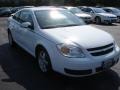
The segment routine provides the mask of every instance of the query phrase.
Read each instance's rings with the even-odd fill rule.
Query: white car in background
[[[116,15],[118,19],[117,18],[117,22],[120,22],[120,10],[116,8],[112,7],[103,7],[104,10],[109,13]]]
[[[17,45],[14,43],[16,43],[36,58],[38,61],[39,66],[41,71],[46,74],[52,71],[52,70],[68,76],[78,77],[92,75],[103,71],[108,69],[116,64],[119,60],[120,49],[119,48],[112,36],[106,32],[95,28],[91,26],[87,25],[80,19],[71,13],[66,10],[61,8],[43,7],[36,7],[32,8],[28,8],[20,10],[8,19],[8,35],[10,47],[11,46]]]
[[[92,21],[92,16],[83,12],[82,10],[76,7],[68,6],[63,6],[64,9],[66,9],[78,17],[82,19],[87,23],[91,23]]]
[[[104,23],[109,24],[116,23],[117,21],[117,16],[113,14],[108,13],[101,8],[91,7],[85,7],[87,8],[82,8],[82,11],[86,12],[86,13],[91,15],[93,20],[98,24]]]

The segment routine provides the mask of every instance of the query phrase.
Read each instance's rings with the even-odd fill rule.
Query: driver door
[[[34,24],[32,16],[32,12],[27,10],[26,10],[22,12],[21,13],[20,18],[21,28],[20,26],[21,32],[21,39],[22,45],[28,52],[32,53],[34,50],[35,38],[34,40],[35,35],[34,30]],[[24,23],[27,22],[31,23],[31,26],[29,27],[23,27],[22,24]]]

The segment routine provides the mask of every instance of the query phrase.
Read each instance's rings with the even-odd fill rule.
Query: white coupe
[[[52,70],[60,73],[64,75],[71,76],[75,77],[92,75],[103,71],[108,69],[116,64],[119,60],[120,50],[118,46],[112,36],[106,32],[85,24],[82,20],[72,14],[66,10],[64,9],[52,7],[35,7],[33,8],[29,8],[23,9],[15,13],[13,16],[9,17],[8,22],[8,33],[9,43],[12,47],[17,44],[16,43],[36,58],[38,61],[39,66],[41,71],[46,74],[51,72]]]

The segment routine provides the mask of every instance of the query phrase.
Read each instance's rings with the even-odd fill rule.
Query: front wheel
[[[110,22],[106,23],[109,25],[112,25],[112,23]]]
[[[44,49],[40,49],[37,54],[37,59],[40,70],[45,74],[49,74],[48,73],[50,74],[52,70],[51,67],[50,57],[49,56],[46,50]]]
[[[96,17],[95,20],[96,24],[101,24],[101,18],[100,17]]]

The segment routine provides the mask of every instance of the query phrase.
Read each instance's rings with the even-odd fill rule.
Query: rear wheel
[[[47,74],[49,73],[50,74],[52,70],[51,65],[50,58],[47,52],[44,48],[40,49],[39,49],[37,53],[37,59],[39,67],[42,73]]]

